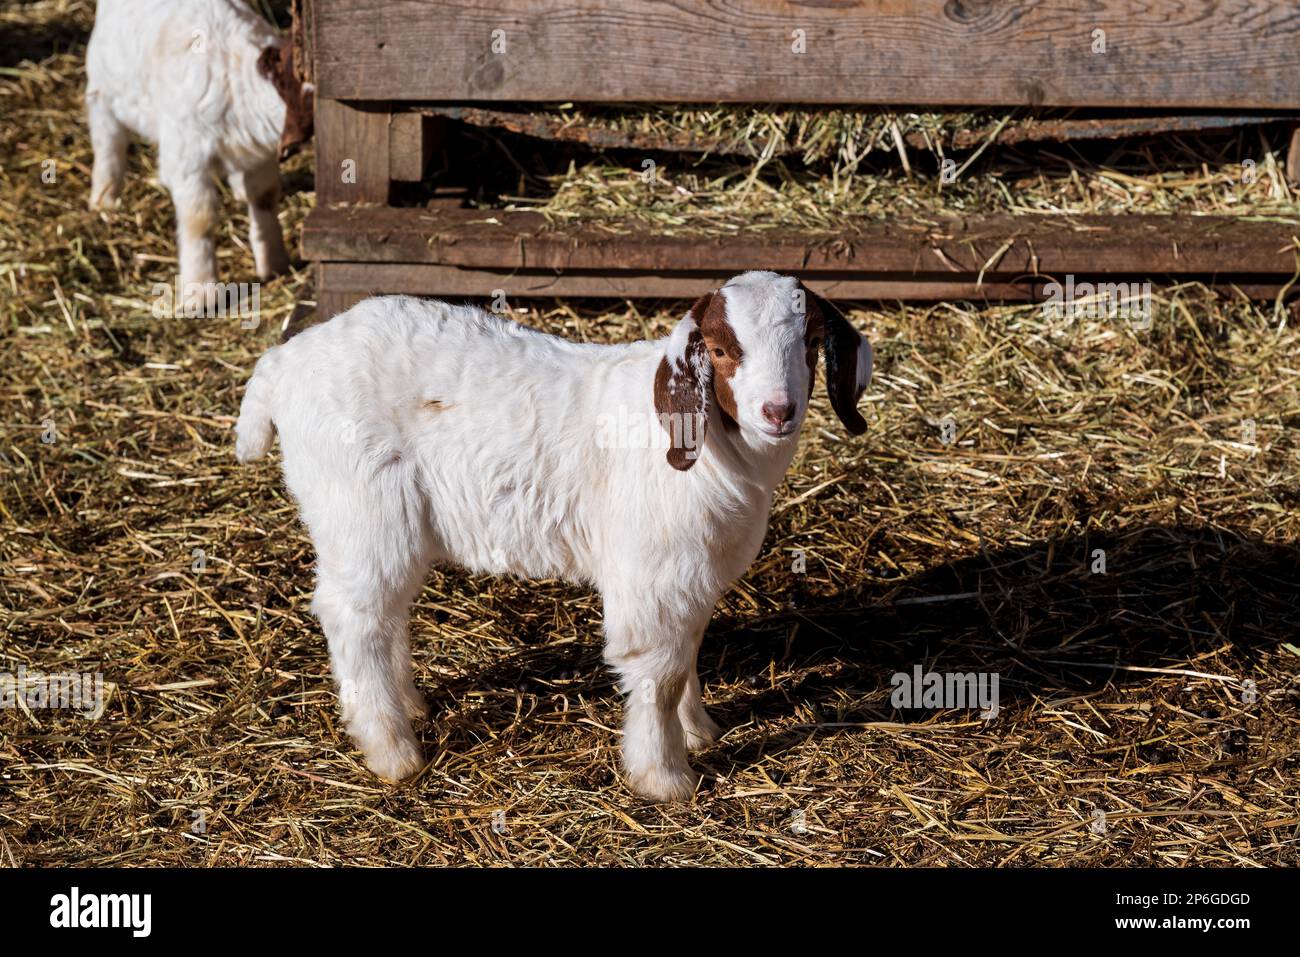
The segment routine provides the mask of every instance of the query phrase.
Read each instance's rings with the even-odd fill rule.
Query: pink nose
[[[762,405],[761,410],[764,419],[780,429],[792,421],[796,412],[796,406],[792,403],[775,403],[767,402]]]

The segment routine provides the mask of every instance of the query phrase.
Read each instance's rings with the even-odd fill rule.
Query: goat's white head
[[[855,405],[869,382],[872,369],[872,347],[835,308],[796,279],[761,270],[741,274],[695,302],[671,334],[666,353],[657,370],[654,386],[655,406],[663,424],[691,415],[701,425],[685,433],[699,438],[689,449],[678,442],[683,430],[675,428],[667,458],[672,467],[685,471],[696,461],[695,448],[703,442],[711,408],[716,405],[723,428],[739,433],[740,440],[753,449],[794,441],[806,414],[819,352],[825,356],[827,388],[833,408],[845,427],[855,435],[865,432],[866,424]]]

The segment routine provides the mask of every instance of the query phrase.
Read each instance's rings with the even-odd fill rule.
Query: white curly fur
[[[407,630],[408,610],[433,562],[453,562],[477,572],[561,579],[596,587],[603,598],[606,661],[618,672],[626,699],[623,760],[634,790],[657,800],[684,799],[697,785],[686,752],[712,742],[720,731],[704,710],[695,663],[701,639],[718,597],[742,574],[761,548],[774,491],[793,457],[811,386],[798,281],[767,272],[750,272],[731,280],[718,293],[745,357],[730,382],[737,412],[735,425],[722,421],[717,401],[708,402],[709,425],[697,459],[687,471],[669,466],[653,397],[656,370],[664,357],[680,361],[684,336],[624,345],[579,344],[541,333],[474,307],[400,297],[373,298],[267,352],[256,364],[237,423],[237,457],[245,462],[265,455],[276,429],[282,445],[284,475],[316,548],[318,578],[313,606],[327,636],[344,719],[372,771],[396,780],[419,771],[423,757],[409,722],[426,711],[412,678]],[[776,398],[797,405],[792,433],[774,436],[761,407]],[[636,441],[598,442],[612,417],[653,423]],[[870,378],[871,347],[858,336],[857,395]],[[696,324],[689,312],[678,331]]]

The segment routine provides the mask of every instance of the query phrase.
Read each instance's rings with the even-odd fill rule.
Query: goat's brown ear
[[[867,429],[867,424],[855,406],[871,379],[873,355],[870,345],[832,304],[800,283],[805,293],[806,308],[818,310],[822,316],[825,333],[823,343],[827,388],[831,404],[838,417],[852,435],[862,435]]]
[[[696,462],[703,447],[709,415],[709,400],[712,390],[712,368],[699,324],[713,298],[711,293],[701,297],[678,323],[666,343],[665,353],[657,368],[654,383],[654,403],[660,426],[669,434],[667,461],[675,469],[685,471]]]
[[[279,159],[283,161],[295,152],[298,146],[311,140],[314,133],[314,87],[303,82],[295,66],[294,44],[287,38],[278,45],[268,46],[262,50],[257,63],[258,72],[271,83],[284,103],[286,111],[279,147]]]

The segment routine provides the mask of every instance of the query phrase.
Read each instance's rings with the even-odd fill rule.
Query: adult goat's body
[[[259,361],[240,413],[237,455],[244,461],[261,456],[270,444],[272,420],[281,437],[285,476],[316,546],[318,582],[314,605],[329,640],[345,719],[373,771],[397,779],[417,771],[422,759],[408,720],[424,710],[412,680],[406,631],[408,612],[431,562],[454,562],[478,572],[560,578],[598,588],[603,598],[607,661],[617,670],[628,699],[623,759],[637,791],[661,799],[687,797],[695,785],[685,748],[710,743],[719,732],[703,708],[694,662],[716,599],[743,573],[760,549],[773,493],[794,454],[794,441],[748,442],[719,402],[698,411],[711,420],[689,463],[668,468],[664,452],[673,441],[662,400],[652,386],[679,338],[618,346],[576,345],[473,308],[394,297],[370,300],[274,349]]]

